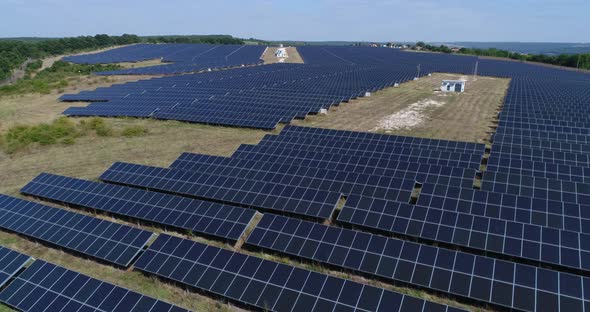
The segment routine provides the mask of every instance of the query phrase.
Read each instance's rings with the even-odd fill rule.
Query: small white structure
[[[276,50],[275,55],[278,58],[288,58],[288,57],[287,53],[286,48],[280,48]]]
[[[462,80],[443,80],[442,83],[441,87],[441,91],[446,92],[464,92],[465,90],[465,85],[466,81]]]

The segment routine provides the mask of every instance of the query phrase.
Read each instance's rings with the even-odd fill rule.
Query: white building
[[[443,80],[442,83],[441,87],[441,91],[446,92],[464,92],[465,90],[465,85],[466,81],[462,80]]]
[[[286,58],[288,57],[287,53],[286,48],[280,48],[276,50],[275,55],[278,58]]]

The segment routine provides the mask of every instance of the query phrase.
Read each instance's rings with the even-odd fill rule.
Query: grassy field
[[[402,84],[396,88],[388,88],[373,94],[369,97],[365,97],[331,108],[326,115],[315,115],[292,123],[296,125],[358,131],[364,131],[421,137],[476,142],[487,142],[490,137],[492,122],[502,102],[508,87],[509,79],[466,76],[446,74],[434,74],[430,77],[424,77],[419,80]],[[441,85],[442,79],[466,79],[466,93],[443,93],[433,91]]]
[[[190,124],[171,121],[120,118],[103,120],[109,128],[118,133],[129,127],[138,127],[148,129],[148,133],[133,137],[88,135],[77,138],[72,145],[57,144],[45,146],[34,144],[10,154],[0,151],[0,193],[19,196],[18,190],[42,171],[86,179],[95,179],[115,161],[123,161],[158,166],[167,166],[184,151],[224,156],[230,156],[240,144],[256,144],[268,132],[257,130]],[[197,311],[219,311],[240,310],[234,306],[191,291],[185,290],[132,270],[122,270],[74,255],[11,233],[0,231],[0,244],[103,280],[108,281]],[[478,77],[476,81],[469,81],[466,94],[446,96],[446,105],[423,111],[429,122],[408,129],[392,131],[396,133],[476,141],[485,140],[487,128],[507,85],[507,80],[484,78]],[[360,130],[374,130],[384,117],[406,109],[414,103],[437,97],[432,90],[439,85],[441,78],[454,78],[447,75],[436,75],[424,79],[388,89],[330,110],[327,116],[316,116],[295,124],[330,128]],[[59,103],[56,99],[61,93],[54,93],[46,95],[29,95],[0,98],[0,134],[17,125],[36,125],[53,121],[72,103]],[[490,311],[486,308],[466,306],[446,297],[405,287],[396,286],[333,270],[315,264],[303,263],[283,257],[243,249],[242,252],[390,289],[435,301],[478,311]],[[107,78],[83,77],[62,92],[71,92],[137,79],[133,77],[124,76]],[[193,237],[195,239],[230,249],[234,246]],[[127,223],[121,220],[98,215],[115,222]],[[0,305],[0,311],[12,311],[8,308]],[[162,232],[159,228],[145,227],[156,232]],[[74,118],[76,123],[86,119]],[[279,133],[279,129],[270,133]]]

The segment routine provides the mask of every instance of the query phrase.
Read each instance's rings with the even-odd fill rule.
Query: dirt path
[[[28,58],[25,62],[20,65],[17,69],[13,70],[11,77],[8,78],[0,83],[0,86],[9,85],[13,84],[14,83],[25,76],[27,67],[33,60],[34,59]]]

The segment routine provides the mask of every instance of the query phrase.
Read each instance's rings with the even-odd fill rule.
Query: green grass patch
[[[137,137],[145,135],[148,133],[148,129],[144,126],[138,125],[134,125],[136,126],[131,126],[125,127],[120,134],[126,137]]]
[[[1,146],[6,153],[13,153],[35,143],[42,145],[51,145],[59,143],[68,138],[67,142],[70,142],[80,135],[80,134],[75,123],[64,117],[62,117],[49,124],[42,124],[34,126],[17,125],[9,129],[2,137]]]
[[[104,119],[95,117],[95,118],[80,121],[79,126],[85,133],[94,132],[99,136],[106,137],[113,136],[114,132],[111,126],[107,125]]]
[[[10,128],[4,133],[0,135],[0,149],[8,154],[12,154],[35,144],[43,146],[56,144],[71,145],[75,144],[77,138],[93,134],[104,137],[115,136],[116,131],[101,118],[94,118],[87,120],[83,120],[77,123],[66,117],[61,117],[50,123],[46,123],[35,125],[18,125]]]
[[[88,119],[83,119],[78,122],[73,119],[65,117],[61,117],[50,123],[45,123],[34,125],[17,125],[10,128],[5,132],[0,134],[0,150],[8,154],[12,154],[25,149],[33,145],[43,146],[60,144],[65,145],[74,145],[77,138],[88,136],[109,137],[125,137],[129,138],[145,136],[149,133],[148,127],[141,125],[132,125],[123,127],[119,126],[115,127],[105,119],[97,117]]]

